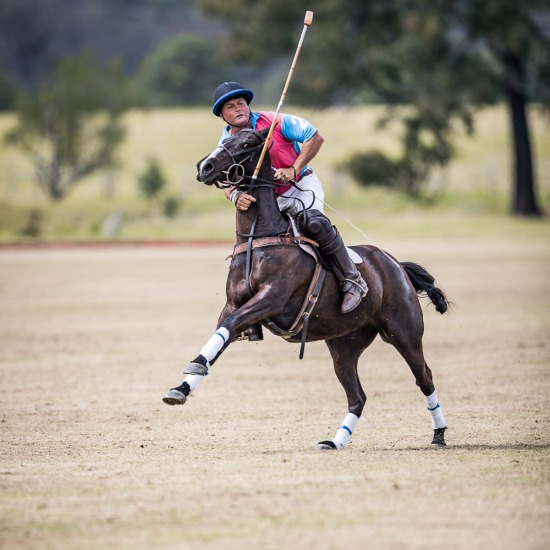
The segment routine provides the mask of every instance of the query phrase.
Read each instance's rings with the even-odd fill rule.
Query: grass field
[[[375,109],[337,110],[305,113],[329,139],[314,165],[326,184],[330,206],[344,213],[364,234],[358,232],[332,210],[328,213],[350,244],[374,241],[399,258],[425,264],[455,305],[444,317],[426,305],[424,348],[449,425],[447,450],[430,449],[431,426],[423,398],[401,357],[378,339],[362,356],[359,372],[369,400],[348,448],[340,453],[317,453],[315,443],[333,436],[347,409],[324,343],[308,343],[304,360],[298,361],[298,348],[268,334],[262,344],[236,343],[228,349],[184,408],[169,408],[160,401],[165,391],[181,381],[181,371],[210,336],[224,302],[225,281],[234,230],[234,211],[220,193],[194,182],[195,162],[212,148],[220,123],[205,110],[129,113],[129,132],[112,198],[103,197],[104,175],[89,179],[61,204],[49,205],[31,184],[32,168],[14,150],[0,149],[0,241],[21,241],[20,230],[33,207],[43,213],[43,239],[103,239],[102,223],[115,210],[124,216],[118,239],[220,239],[228,243],[205,246],[0,247],[0,548],[25,550],[110,548],[230,550],[235,549],[424,549],[428,546],[456,549],[545,550],[550,539],[550,221],[512,218],[508,215],[509,171],[506,113],[500,107],[480,114],[476,140],[460,142],[461,156],[431,186],[443,185],[438,203],[415,204],[388,191],[359,189],[333,169],[350,151],[379,142],[391,149],[392,137],[374,130]],[[137,196],[135,181],[149,155],[158,157],[184,207],[174,221],[156,214]],[[535,112],[533,134],[541,201],[550,213],[550,130]],[[10,125],[10,115],[1,115],[0,134]]]
[[[160,238],[181,239],[232,239],[234,213],[218,190],[206,188],[195,181],[195,163],[213,148],[221,129],[220,122],[207,109],[131,112],[126,117],[128,136],[120,152],[120,169],[110,175],[98,174],[84,181],[61,204],[50,204],[33,184],[32,166],[16,149],[0,148],[0,241],[20,240],[32,209],[39,212],[42,239],[101,239],[105,237],[104,226],[106,219],[114,212],[119,213],[123,221],[116,238],[124,240]],[[375,123],[383,108],[364,108],[299,111],[315,124],[328,139],[313,164],[325,185],[328,204],[344,214],[375,242],[386,237],[400,237],[417,233],[437,235],[439,231],[452,232],[456,217],[460,234],[466,226],[476,235],[481,231],[499,234],[510,226],[508,214],[511,185],[507,114],[503,106],[480,112],[477,121],[477,133],[474,139],[464,137],[458,140],[458,157],[446,171],[434,175],[429,188],[439,200],[433,203],[416,204],[402,196],[386,190],[359,188],[336,168],[351,153],[371,147],[395,150],[396,144],[391,132],[378,130]],[[147,205],[137,192],[137,179],[151,156],[158,159],[168,179],[170,193],[182,201],[181,211],[176,219],[168,219],[160,214],[160,209]],[[546,211],[550,211],[550,126],[542,113],[533,107],[531,114],[533,148],[540,200]],[[365,242],[339,216],[331,214],[339,228],[356,242]],[[11,114],[0,115],[0,136],[15,122]],[[113,196],[104,195],[107,183],[113,184]]]
[[[298,347],[267,334],[263,343],[236,343],[228,349],[184,408],[167,407],[160,401],[164,391],[181,381],[181,372],[212,332],[223,301],[229,246],[153,248],[149,247],[21,249],[0,249],[0,548],[41,549],[244,549],[424,549],[428,546],[465,550],[544,550],[550,538],[550,292],[548,235],[516,224],[513,231],[500,235],[482,233],[472,240],[469,231],[449,238],[387,238],[387,249],[398,257],[427,265],[456,306],[442,317],[426,305],[424,346],[449,427],[446,450],[430,449],[431,426],[424,402],[405,363],[392,348],[378,340],[362,356],[359,371],[369,399],[348,449],[339,453],[316,452],[315,442],[331,437],[346,412],[345,396],[335,377],[324,343],[308,343],[304,360],[298,361]]]

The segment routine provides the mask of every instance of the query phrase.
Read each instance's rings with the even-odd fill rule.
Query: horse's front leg
[[[274,312],[272,300],[268,311],[265,305],[271,301],[265,299],[264,293],[259,293],[243,306],[237,309],[229,304],[224,307],[218,321],[218,326],[215,332],[201,349],[199,355],[190,362],[184,373],[186,377],[179,386],[171,389],[163,398],[164,403],[171,405],[183,405],[187,399],[188,395],[195,390],[207,374],[210,367],[227,347],[242,330],[251,324],[259,322]]]
[[[229,331],[223,327],[219,327],[216,331],[202,348],[197,358],[190,362],[184,373],[187,376],[179,386],[170,390],[163,398],[164,403],[171,405],[183,405],[187,399],[188,395],[196,389],[204,377],[208,374],[208,370],[210,366],[221,353],[226,346],[230,341]]]

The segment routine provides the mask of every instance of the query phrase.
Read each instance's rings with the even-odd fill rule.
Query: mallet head
[[[310,26],[312,23],[313,16],[313,12],[311,11],[307,11],[305,15],[304,23],[306,26]]]

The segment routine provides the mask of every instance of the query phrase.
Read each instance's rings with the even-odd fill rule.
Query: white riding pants
[[[287,211],[295,215],[301,212],[305,209],[315,209],[324,213],[324,191],[320,181],[315,173],[312,173],[299,180],[299,182],[283,194],[277,197],[278,206],[281,211]]]

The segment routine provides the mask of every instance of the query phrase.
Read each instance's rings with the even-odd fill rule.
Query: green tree
[[[178,214],[180,210],[181,206],[181,200],[178,196],[170,195],[164,199],[162,206],[163,213],[165,217],[170,219],[175,218]]]
[[[226,71],[225,64],[220,60],[215,43],[203,36],[194,34],[186,34],[165,40],[146,58],[140,72],[140,79],[144,87],[144,94],[149,96],[150,103],[157,105],[204,105],[210,103],[213,91],[218,84],[225,79]]]
[[[14,105],[15,101],[15,90],[13,84],[4,74],[0,73],[0,111],[6,111],[12,109]]]
[[[80,55],[62,60],[57,66],[51,80],[42,84],[36,94],[24,93],[17,99],[16,108],[19,124],[6,135],[6,143],[18,146],[33,158],[38,185],[54,200],[59,201],[83,178],[97,171],[115,165],[115,150],[123,139],[125,132],[120,119],[123,112],[129,106],[131,99],[130,85],[123,75],[119,63],[114,61],[105,67],[101,67],[92,53],[86,52]]]
[[[139,189],[141,193],[147,200],[151,201],[157,198],[162,191],[166,186],[166,178],[159,163],[155,158],[150,158],[145,169],[138,179]]]
[[[511,135],[514,145],[515,173],[512,211],[517,214],[538,216],[541,212],[536,200],[526,104],[530,98],[547,101],[550,96],[550,37],[548,29],[543,23],[550,13],[545,0],[501,0],[497,2],[482,0],[413,0],[409,2],[388,2],[384,0],[320,0],[315,3],[315,19],[302,53],[289,95],[294,101],[323,106],[337,103],[348,104],[363,100],[367,97],[390,105],[390,116],[402,122],[402,152],[400,158],[392,159],[393,173],[412,194],[418,194],[419,186],[433,167],[446,165],[453,156],[453,142],[458,121],[471,133],[474,129],[474,115],[477,108],[490,104],[503,96],[508,103],[513,121]],[[228,56],[248,62],[266,63],[273,51],[287,54],[294,50],[303,15],[310,3],[291,0],[268,0],[256,3],[245,0],[198,0],[208,15],[223,17],[233,31],[224,48]],[[269,48],[257,48],[258,44],[266,43],[266,33],[269,37]],[[395,107],[407,105],[408,109]]]
[[[502,0],[497,3],[478,0],[471,0],[463,7],[459,2],[456,11],[457,17],[464,25],[472,42],[482,44],[499,65],[501,81],[509,110],[513,137],[514,165],[514,184],[512,198],[512,211],[517,214],[529,216],[538,216],[543,214],[536,197],[531,144],[527,107],[529,100],[535,98],[550,106],[550,27],[548,23],[550,16],[550,7],[547,2],[539,0]]]

